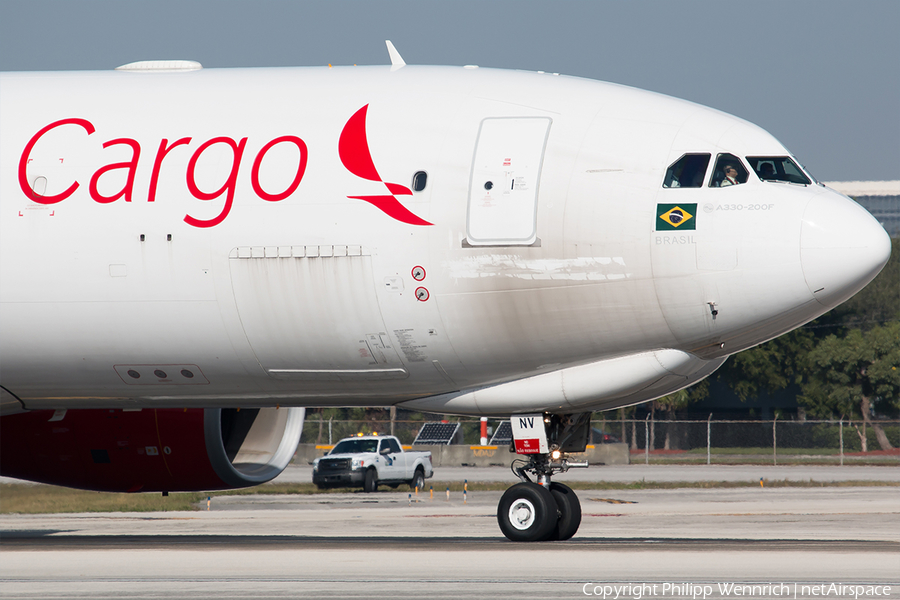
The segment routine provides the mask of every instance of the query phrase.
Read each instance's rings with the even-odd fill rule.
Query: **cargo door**
[[[551,120],[545,117],[530,118],[489,118],[482,121],[476,145],[471,173],[467,217],[467,243],[472,246],[527,245],[537,244],[536,220],[538,195],[542,162]]]
[[[236,247],[230,255],[230,267],[235,298],[243,329],[260,364],[273,378],[353,382],[405,378],[409,375],[401,362],[384,326],[376,294],[370,256],[359,246]]]

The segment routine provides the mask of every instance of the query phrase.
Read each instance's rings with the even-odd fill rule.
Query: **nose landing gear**
[[[555,528],[548,539],[563,540],[570,539],[577,531],[580,525],[582,515],[580,502],[573,490],[564,484],[556,482],[552,482],[550,488],[551,494],[556,502],[559,516]]]
[[[532,415],[514,416],[512,420],[515,449],[519,454],[530,454],[529,461],[519,460],[513,462],[512,469],[522,481],[506,490],[499,503],[497,516],[500,529],[507,538],[513,541],[567,540],[576,533],[581,521],[581,508],[579,500],[571,488],[558,482],[551,482],[552,475],[577,467],[588,467],[587,462],[570,461],[564,452],[583,452],[586,448],[590,427],[590,412],[571,415]],[[526,473],[532,473],[537,481],[532,481]]]
[[[507,538],[513,541],[539,541],[549,539],[555,528],[558,517],[558,506],[550,491],[542,486],[531,482],[521,482],[508,489],[501,498],[498,508],[498,520],[501,530]]]

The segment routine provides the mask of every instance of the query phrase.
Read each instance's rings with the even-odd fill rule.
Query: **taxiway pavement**
[[[751,582],[759,586],[784,583],[799,598],[816,598],[810,586],[834,583],[881,587],[879,599],[900,598],[900,489],[891,487],[756,488],[729,489],[623,490],[578,490],[585,516],[578,534],[570,541],[516,545],[501,536],[495,517],[500,492],[452,493],[436,490],[433,498],[425,491],[417,497],[397,491],[296,496],[234,496],[213,498],[209,512],[73,514],[0,517],[0,598],[464,598],[584,598],[601,596],[606,586],[620,585],[620,598],[638,600],[636,587],[626,594],[621,585],[649,584],[639,599],[668,598],[686,600],[697,585],[707,598],[730,598],[738,594],[721,592],[720,585]],[[744,479],[759,479],[757,467],[745,467]],[[752,598],[780,598],[775,587]]]
[[[900,461],[895,465],[874,466],[800,465],[651,465],[639,464],[596,466],[574,469],[553,478],[559,481],[602,481],[621,482],[650,481],[658,482],[743,481],[758,482],[761,478],[769,481],[836,482],[859,481],[879,481],[900,482]],[[435,469],[433,480],[450,482],[475,481],[498,481],[512,484],[519,481],[509,468],[501,467],[440,467]],[[272,483],[311,482],[311,466],[297,463],[289,465]]]

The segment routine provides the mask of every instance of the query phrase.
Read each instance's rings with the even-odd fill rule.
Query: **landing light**
[[[561,452],[558,450],[554,450],[553,452],[552,450],[551,456],[553,460],[558,460],[561,456]]]

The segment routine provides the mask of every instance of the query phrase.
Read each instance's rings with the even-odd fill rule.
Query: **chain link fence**
[[[632,462],[718,464],[761,462],[772,464],[900,464],[900,421],[881,420],[865,425],[859,421],[833,420],[665,420],[647,418],[638,420],[592,420],[593,433],[591,444],[623,442],[630,447]],[[319,445],[333,445],[342,438],[362,434],[396,435],[403,444],[411,444],[425,421],[421,420],[379,420],[367,419],[349,420],[327,419],[314,414],[305,421],[301,442]],[[460,431],[452,443],[474,445],[481,444],[479,419],[453,418],[449,421],[461,423]],[[502,419],[488,419],[489,436],[500,424]],[[866,441],[864,453],[862,441],[863,433]]]
[[[749,462],[770,462],[774,464],[812,463],[842,464],[846,461],[854,463],[900,463],[900,421],[881,420],[865,424],[859,421],[835,420],[704,420],[627,420],[594,422],[594,426],[610,433],[629,445],[633,462],[683,462],[717,464]]]
[[[359,435],[370,435],[374,433],[381,435],[396,435],[401,443],[407,445],[412,443],[425,421],[397,420],[393,422],[386,420],[358,419],[358,420],[319,419],[317,415],[311,415],[305,420],[301,443],[314,443],[318,445],[333,445],[343,438]],[[463,440],[456,443],[465,443]]]

